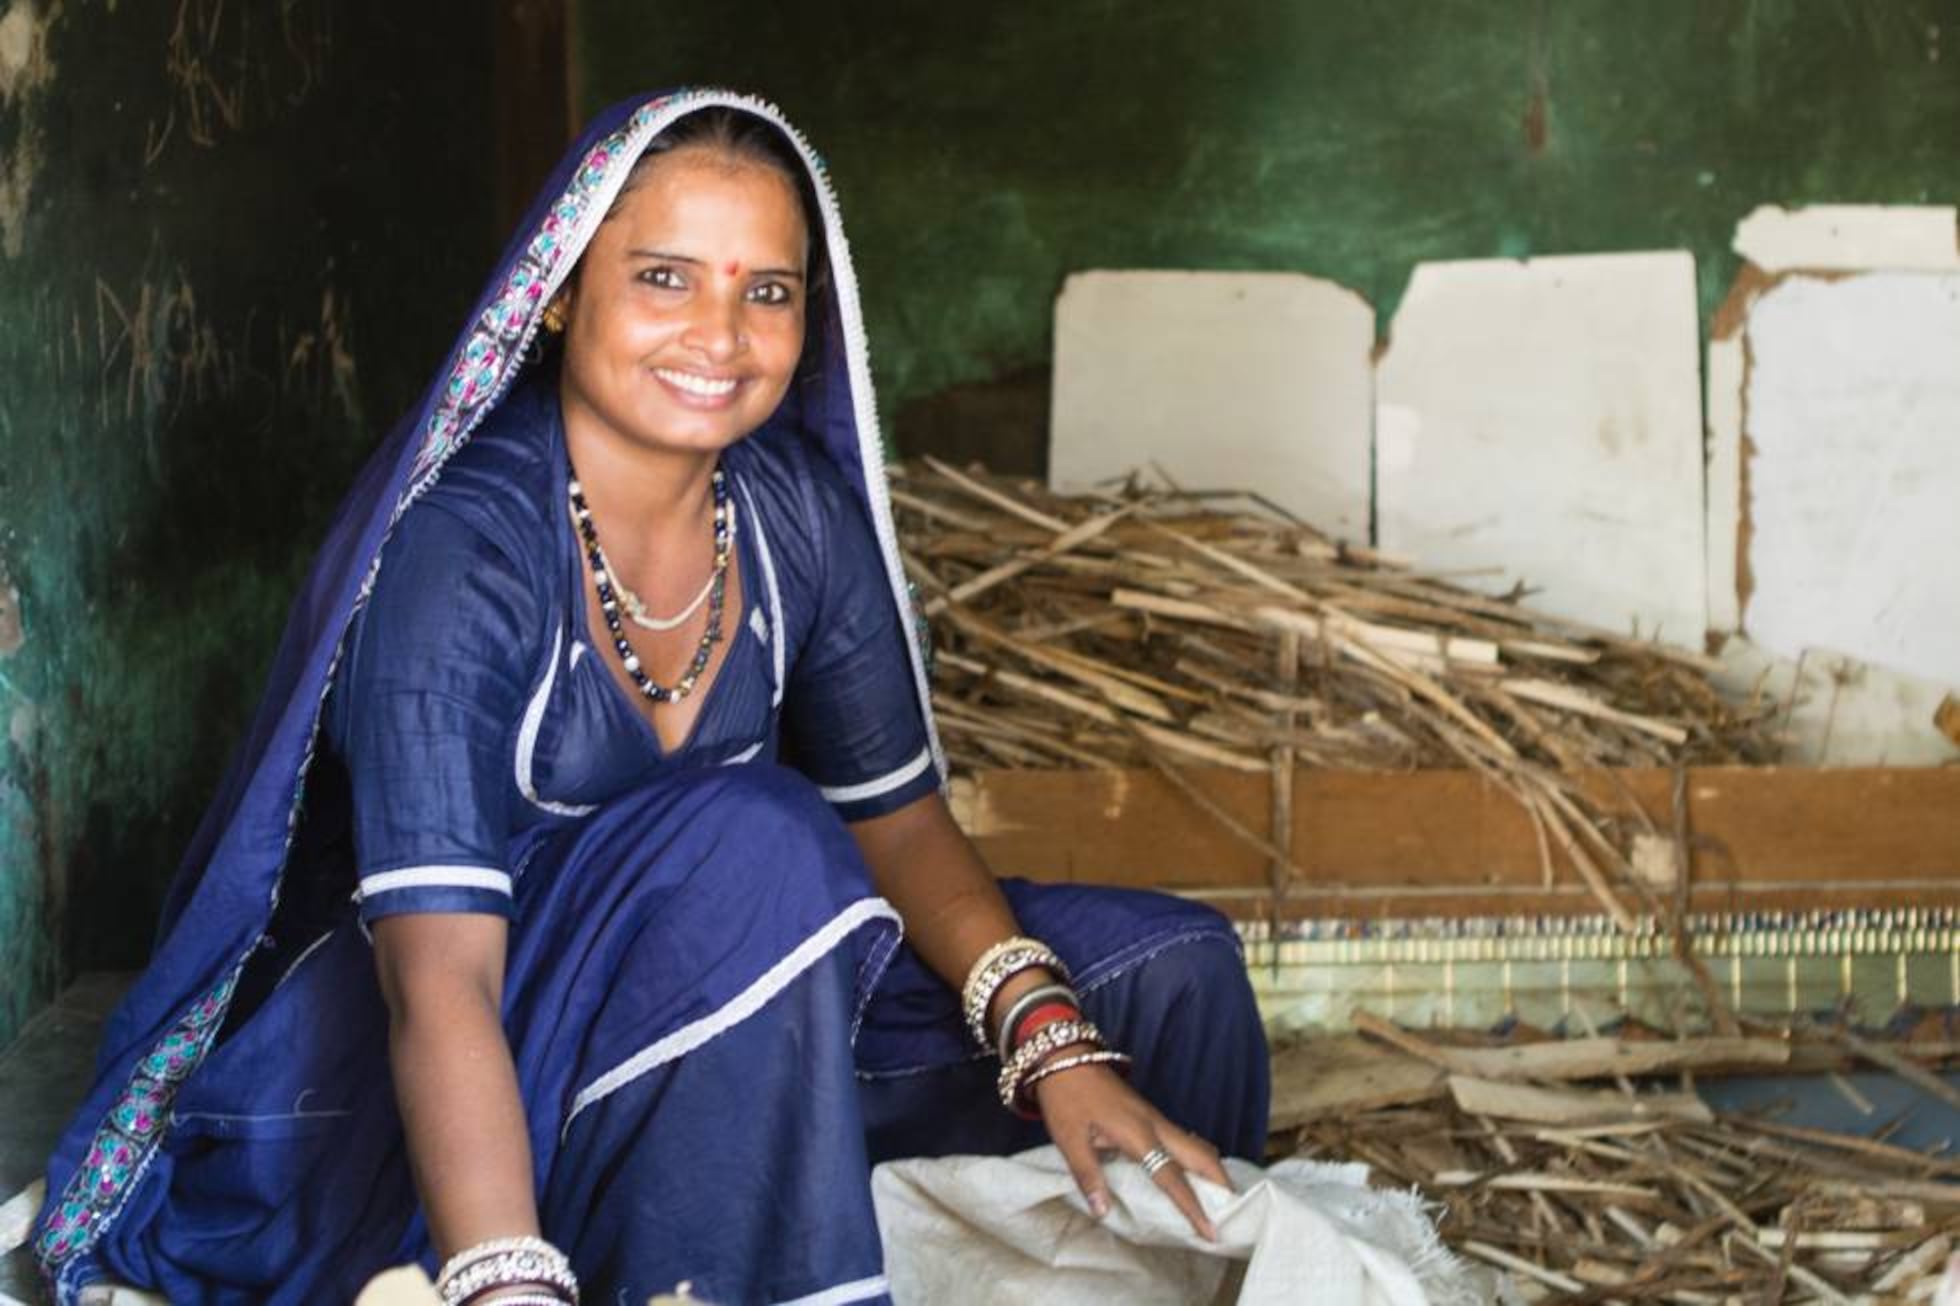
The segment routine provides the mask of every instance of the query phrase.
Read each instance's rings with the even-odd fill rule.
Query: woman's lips
[[[716,377],[672,368],[660,367],[652,369],[654,376],[683,403],[695,408],[716,409],[730,405],[740,385],[740,377]]]

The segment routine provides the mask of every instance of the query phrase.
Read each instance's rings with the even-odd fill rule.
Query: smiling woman
[[[423,407],[401,426],[354,488],[294,615],[262,714],[173,891],[157,956],[108,1033],[97,1086],[54,1157],[37,1250],[63,1302],[105,1275],[163,1291],[174,1302],[350,1300],[369,1274],[404,1258],[441,1266],[445,1301],[641,1300],[684,1279],[715,1302],[858,1302],[887,1298],[868,1170],[885,1157],[1060,1147],[1093,1214],[1107,1209],[1103,1165],[1136,1163],[1208,1235],[1188,1174],[1225,1182],[1213,1144],[1256,1158],[1266,1126],[1266,1049],[1233,931],[1216,913],[1161,896],[993,880],[941,800],[929,695],[893,531],[856,290],[834,199],[809,152],[767,104],[722,92],[689,92],[625,106],[597,122],[554,178]]]
[[[759,427],[782,401],[802,352],[811,207],[806,207],[785,161],[755,140],[703,127],[638,161],[581,261],[577,277],[553,306],[569,324],[563,396],[568,435],[579,454],[603,441],[625,441],[650,452],[716,452]]]

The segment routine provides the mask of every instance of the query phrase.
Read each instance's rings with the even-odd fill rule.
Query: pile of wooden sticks
[[[1685,1039],[1598,1037],[1478,1047],[1406,1031],[1364,1015],[1356,1021],[1366,1035],[1282,1050],[1276,1055],[1275,1141],[1282,1152],[1367,1162],[1377,1182],[1417,1188],[1438,1206],[1439,1232],[1457,1252],[1508,1272],[1525,1297],[1566,1302],[1773,1302],[1925,1301],[1960,1237],[1960,1157],[1924,1154],[1876,1139],[1710,1111],[1692,1086],[1695,1073],[1773,1069],[1832,1074],[1835,1068],[1909,1060],[1926,1079],[1955,1049],[1947,1039],[1877,1042],[1852,1034],[1755,1031],[1744,1037]]]
[[[1546,867],[1569,863],[1614,917],[1627,925],[1642,905],[1629,859],[1628,813],[1601,811],[1572,778],[1588,769],[1770,761],[1775,703],[1729,704],[1708,683],[1711,660],[1697,652],[1534,614],[1515,594],[1491,596],[1333,540],[1244,494],[1202,495],[1133,483],[1106,494],[1070,496],[929,460],[895,469],[892,487],[904,558],[936,646],[935,707],[954,769],[1154,766],[1172,776],[1193,765],[1274,772],[1277,790],[1297,766],[1364,769],[1475,767],[1517,798],[1535,822]]]

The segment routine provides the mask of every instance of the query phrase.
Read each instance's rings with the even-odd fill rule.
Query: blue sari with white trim
[[[610,110],[585,133],[526,220],[435,387],[371,460],[343,507],[288,624],[264,703],[171,891],[153,962],[108,1025],[91,1094],[55,1152],[35,1249],[61,1302],[104,1277],[161,1290],[175,1303],[348,1300],[381,1267],[430,1257],[387,1071],[387,1023],[363,926],[395,911],[494,911],[512,920],[504,1015],[529,1121],[544,1232],[571,1254],[591,1298],[635,1300],[689,1278],[710,1301],[875,1302],[885,1295],[867,1168],[883,1156],[1021,1148],[1042,1139],[990,1100],[991,1069],[961,1035],[955,995],[900,944],[897,916],[872,890],[846,825],[929,794],[942,771],[885,486],[854,276],[833,195],[814,156],[769,105],[721,92],[684,92]],[[553,378],[526,362],[541,310],[568,273],[648,139],[686,111],[717,103],[741,106],[788,133],[817,181],[831,287],[811,309],[816,367],[761,430],[727,452],[745,603],[724,622],[733,643],[684,745],[666,751],[588,646]],[[1170,1114],[1232,1151],[1255,1154],[1264,1132],[1265,1054],[1230,927],[1213,913],[1152,895],[1008,884],[1017,916],[1070,960],[1093,1018],[1138,1059],[1138,1085]]]
[[[685,741],[670,752],[609,673],[610,648],[589,643],[581,553],[568,509],[568,465],[553,368],[520,383],[394,532],[370,599],[355,622],[325,717],[325,738],[350,777],[358,889],[363,919],[407,911],[511,911],[511,845],[678,771],[776,758],[779,740],[844,821],[880,816],[933,792],[938,782],[922,710],[906,666],[906,636],[890,600],[875,539],[858,503],[837,470],[795,435],[765,427],[723,454],[744,603],[722,619],[728,650]]]

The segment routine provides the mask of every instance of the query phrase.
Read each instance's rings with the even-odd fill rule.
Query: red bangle
[[[1078,1019],[1081,1014],[1074,1006],[1059,1001],[1038,1006],[1024,1017],[1013,1032],[1010,1042],[1010,1052],[1024,1043],[1034,1033],[1041,1028],[1065,1020]]]

